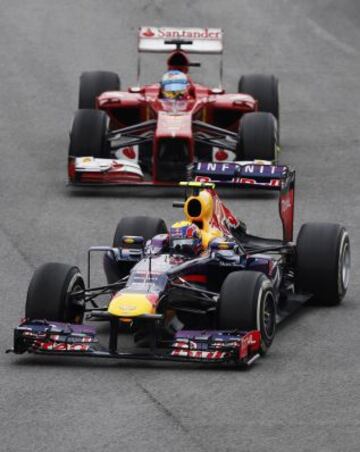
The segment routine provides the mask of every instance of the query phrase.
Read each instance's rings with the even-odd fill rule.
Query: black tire
[[[237,155],[238,160],[256,160],[254,159],[273,161],[277,161],[277,142],[276,121],[274,117],[271,113],[257,112],[245,114],[240,121],[239,136]]]
[[[238,90],[239,93],[248,94],[258,101],[258,111],[271,113],[276,118],[278,125],[278,131],[280,123],[279,110],[279,97],[278,80],[274,75],[254,74],[249,74],[241,77],[239,81]]]
[[[167,227],[163,219],[155,217],[141,216],[135,216],[131,217],[126,217],[121,219],[118,224],[115,233],[113,243],[113,247],[118,247],[122,246],[121,238],[125,235],[141,236],[144,237],[145,242],[153,237],[158,234],[166,233],[168,232]]]
[[[132,217],[126,217],[121,219],[118,224],[114,235],[113,244],[113,248],[123,247],[122,238],[125,235],[141,236],[144,237],[145,242],[158,234],[166,233],[168,232],[167,227],[163,219],[154,217],[140,216],[136,216]],[[106,253],[104,257],[104,269],[109,285],[128,275],[134,263],[132,262],[117,262],[111,253]],[[131,248],[140,248],[140,245],[132,245]]]
[[[338,224],[324,223],[307,223],[302,226],[297,237],[296,254],[295,281],[296,292],[313,294],[313,302],[320,305],[327,306],[333,306],[339,304],[345,296],[349,284],[350,268],[350,243],[348,234],[344,227]]]
[[[96,109],[96,97],[107,91],[119,91],[121,85],[119,75],[113,72],[103,71],[90,71],[88,72],[83,72],[80,77],[79,99],[78,106],[79,109]]]
[[[109,145],[106,140],[107,120],[107,116],[105,112],[98,110],[78,110],[75,115],[72,126],[70,136],[69,153],[69,157],[79,157],[90,156],[100,158],[110,158],[110,150]]]
[[[83,277],[77,267],[59,263],[47,263],[38,268],[34,273],[28,289],[25,311],[26,318],[32,319],[76,323],[81,323],[83,319],[85,306],[84,300],[78,299],[73,299],[68,295],[72,291],[81,290],[85,288]]]
[[[261,334],[261,347],[260,351],[263,355],[268,350],[274,338],[276,329],[276,304],[275,297],[272,285],[270,281],[263,273],[250,271],[237,271],[229,274],[224,281],[220,293],[218,315],[218,325],[221,330],[231,330],[235,329],[244,331],[259,330]]]

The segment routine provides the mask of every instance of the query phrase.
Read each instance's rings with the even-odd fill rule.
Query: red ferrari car
[[[226,93],[222,85],[222,68],[223,34],[221,29],[203,28],[172,28],[140,27],[138,38],[138,84],[122,92],[119,77],[116,73],[101,71],[84,72],[80,78],[79,107],[74,119],[70,136],[68,172],[70,185],[135,185],[167,185],[175,183],[189,176],[189,170],[195,162],[218,162],[262,160],[276,162],[279,135],[278,130],[279,113],[278,82],[275,76],[257,74],[247,75],[240,77],[238,93]],[[190,54],[200,54],[219,55],[219,83],[213,88],[196,83],[189,74],[190,67],[199,67],[201,63],[188,60]],[[140,56],[145,52],[168,53],[166,72],[160,83],[140,85]]]

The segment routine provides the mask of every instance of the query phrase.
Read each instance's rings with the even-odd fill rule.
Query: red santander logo
[[[217,40],[222,39],[222,33],[221,29],[199,28],[183,28],[161,27],[140,27],[140,35],[142,38],[169,39],[181,39],[204,40]]]
[[[154,36],[155,36],[155,34],[149,26],[145,31],[142,32],[142,35],[145,37],[150,38]]]

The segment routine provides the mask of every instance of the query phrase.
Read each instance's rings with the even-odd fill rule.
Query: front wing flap
[[[109,350],[98,342],[95,328],[87,325],[77,325],[57,322],[37,321],[25,321],[14,329],[14,347],[10,351],[19,354],[27,352],[36,354],[95,357],[122,359],[156,360],[163,361],[179,361],[205,363],[215,363],[228,362],[249,365],[259,357],[260,343],[260,332],[255,330],[250,332],[228,331],[200,331],[191,330],[178,332],[171,341],[167,341],[164,347],[154,349],[130,351]]]
[[[90,157],[78,157],[76,158],[70,158],[68,167],[69,179],[70,184],[76,185],[89,184],[89,185],[96,184],[120,185],[126,183],[134,184],[143,182],[144,178],[144,175],[139,164],[125,159],[106,159]]]

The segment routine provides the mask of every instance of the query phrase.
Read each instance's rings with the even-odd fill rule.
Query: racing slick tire
[[[80,157],[91,156],[97,158],[110,158],[110,147],[106,140],[107,121],[107,116],[105,112],[99,110],[83,109],[76,112],[73,122],[70,134],[69,157]]]
[[[35,271],[30,283],[27,294],[25,313],[26,319],[32,319],[75,323],[79,324],[82,323],[85,307],[84,299],[79,298],[73,299],[69,294],[74,291],[79,291],[85,289],[85,283],[78,267],[60,263],[48,263],[41,266]]]
[[[237,152],[239,160],[260,160],[277,161],[277,142],[276,121],[274,117],[271,113],[261,112],[254,112],[252,113],[248,113],[243,116],[240,122],[238,147]]]
[[[122,242],[122,237],[125,235],[142,236],[145,242],[158,234],[168,233],[168,230],[165,222],[162,218],[143,216],[134,216],[132,217],[126,217],[121,219],[118,224],[114,235],[113,244],[113,248],[126,247]],[[106,253],[104,257],[104,268],[108,283],[111,284],[126,276],[129,272],[134,264],[134,262],[116,262],[112,253]],[[127,247],[136,248],[141,248],[142,245],[127,245]]]
[[[261,344],[260,353],[265,354],[272,342],[274,338],[276,330],[276,304],[275,297],[272,285],[270,281],[263,273],[245,270],[231,273],[225,278],[220,293],[218,315],[218,325],[220,330],[240,330],[245,331],[258,330],[261,334]]]
[[[121,240],[124,235],[143,236],[145,242],[153,237],[158,234],[168,233],[168,230],[165,222],[162,218],[143,216],[136,216],[132,217],[126,217],[121,219],[118,224],[115,233],[113,243],[113,247],[118,247],[123,246]]]
[[[249,74],[241,77],[239,81],[238,88],[238,93],[248,94],[258,101],[258,111],[272,113],[277,121],[277,129],[278,133],[277,137],[279,142],[279,128],[280,124],[279,109],[279,95],[278,80],[274,75],[256,74]]]
[[[311,301],[318,305],[329,306],[334,306],[339,304],[344,297],[348,289],[350,273],[350,243],[348,234],[345,228],[338,224],[324,223],[305,223],[301,228],[297,237],[296,250],[295,283],[296,292],[312,294],[313,297]]]
[[[96,97],[107,91],[120,91],[121,84],[119,76],[116,73],[107,71],[90,71],[81,73],[80,80],[79,94],[78,109],[96,109]]]

